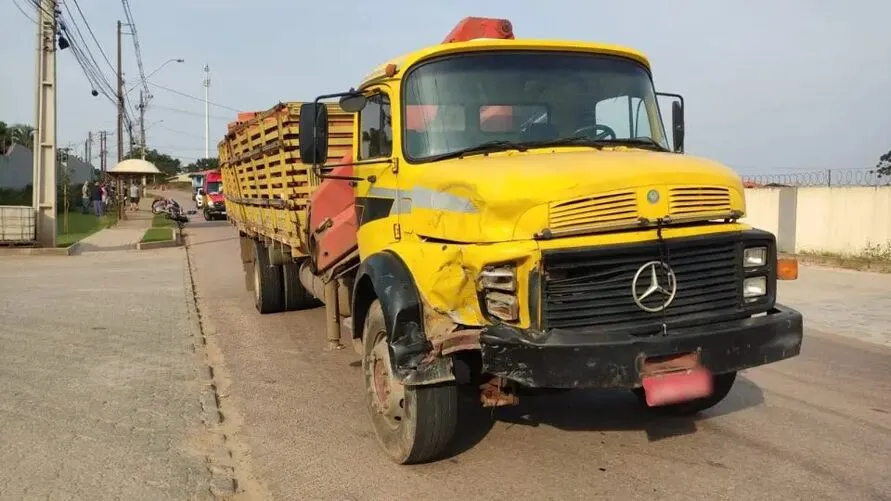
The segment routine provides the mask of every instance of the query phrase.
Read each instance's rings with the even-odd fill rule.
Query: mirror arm
[[[372,160],[346,163],[327,166],[313,165],[314,173],[321,179],[329,179],[351,181],[361,181],[376,182],[377,177],[373,175],[366,177],[342,176],[326,174],[322,173],[322,169],[332,169],[336,167],[347,166],[356,166],[380,164],[393,164],[393,159],[383,159],[381,160]]]
[[[662,92],[655,92],[656,96],[662,96],[676,98],[680,101],[681,106],[683,109],[685,105],[683,96],[679,94]]]

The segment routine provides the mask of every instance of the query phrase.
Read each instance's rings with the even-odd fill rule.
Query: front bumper
[[[213,204],[215,205],[208,205],[205,209],[209,214],[216,215],[225,215],[227,214],[225,205],[219,205]]]
[[[530,387],[551,388],[632,388],[641,386],[641,376],[644,360],[649,357],[686,353],[700,351],[700,364],[715,374],[727,373],[791,358],[799,354],[803,337],[803,318],[798,311],[778,305],[766,315],[693,327],[673,329],[668,334],[643,337],[617,333],[606,334],[597,330],[553,330],[537,338],[511,326],[497,325],[486,328],[480,338],[483,371]]]

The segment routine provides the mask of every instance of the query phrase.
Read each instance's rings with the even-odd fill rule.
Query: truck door
[[[384,85],[375,88],[365,107],[358,113],[356,143],[354,147],[355,167],[355,175],[363,179],[356,182],[356,217],[358,228],[358,242],[362,259],[385,248],[398,239],[398,194],[394,164],[387,161],[393,158],[393,135],[389,88]]]

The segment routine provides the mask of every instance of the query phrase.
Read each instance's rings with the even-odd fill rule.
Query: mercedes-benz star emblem
[[[666,264],[660,261],[649,261],[643,265],[636,271],[632,283],[632,297],[636,305],[644,311],[655,313],[664,310],[673,302],[677,292],[677,282],[673,270]]]
[[[654,204],[658,202],[660,198],[660,195],[657,189],[651,189],[647,194],[647,199],[649,203]]]

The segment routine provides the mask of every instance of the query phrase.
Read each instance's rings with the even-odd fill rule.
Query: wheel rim
[[[390,370],[390,359],[385,333],[378,333],[375,337],[375,342],[370,354],[367,355],[366,371],[367,387],[370,397],[372,412],[391,429],[396,429],[401,426],[405,418],[405,387],[394,379]]]

